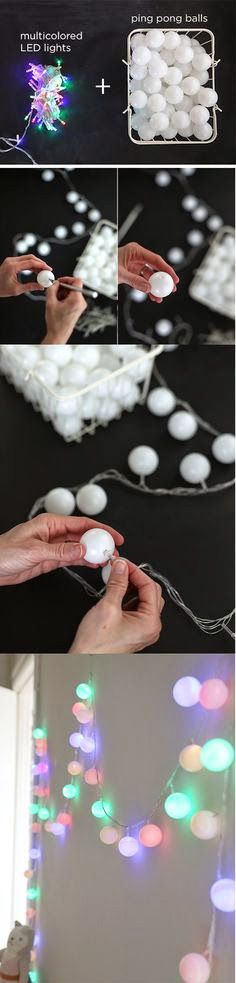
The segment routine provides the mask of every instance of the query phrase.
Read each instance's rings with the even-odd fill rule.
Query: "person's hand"
[[[70,290],[66,290],[66,284],[76,287],[82,288],[83,284],[82,280],[78,278],[68,277],[61,277],[60,280],[65,286],[63,288],[57,280],[47,289],[46,296],[46,324],[47,332],[42,344],[64,344],[68,341],[73,330],[78,320],[86,310],[87,306],[86,301],[82,293]]]
[[[81,536],[88,530],[95,527],[104,529],[111,533],[117,548],[124,542],[124,537],[111,527],[85,517],[63,516],[46,513],[39,515],[35,518],[14,528],[0,536],[0,586],[18,584],[67,565],[74,566],[82,565],[90,567],[98,565],[87,563],[84,558],[86,548],[80,542]]]
[[[36,274],[43,270],[52,270],[52,267],[42,260],[36,257],[32,254],[28,254],[18,257],[7,257],[0,266],[0,298],[16,296],[32,291],[42,291],[42,287],[35,281],[29,281],[23,284],[18,281],[17,276],[26,270]]]
[[[162,303],[162,298],[158,298],[151,294],[148,279],[141,275],[141,271],[146,264],[153,266],[155,271],[167,272],[173,278],[174,282],[173,292],[176,292],[176,286],[179,282],[179,278],[172,267],[165,262],[161,256],[150,251],[137,243],[133,242],[118,248],[118,282],[127,284],[133,288],[149,295],[151,299],[158,303]]]
[[[119,558],[113,561],[111,572],[104,596],[85,616],[81,622],[70,650],[74,654],[82,654],[91,653],[110,654],[135,653],[155,643],[159,638],[161,630],[161,614],[164,604],[160,586],[152,581],[141,569],[128,561]],[[136,600],[123,603],[128,587],[132,589]]]

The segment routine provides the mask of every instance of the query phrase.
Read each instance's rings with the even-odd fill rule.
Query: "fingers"
[[[179,278],[174,269],[168,264],[165,261],[160,255],[153,252],[149,250],[143,248],[142,250],[143,256],[146,262],[155,267],[159,270],[169,273],[173,279],[175,284],[179,283]]]
[[[52,270],[52,266],[49,265],[44,261],[38,258],[32,254],[25,254],[20,257],[14,257],[12,262],[17,263],[18,270],[25,270],[28,268],[32,270],[36,269],[41,270],[43,269]],[[27,262],[27,267],[26,265]]]
[[[60,566],[69,565],[79,565],[83,559],[87,548],[82,544],[75,542],[60,542],[58,543],[41,543],[39,548],[38,543],[35,548],[37,563],[50,564],[50,569],[55,569]]]
[[[67,541],[80,539],[84,532],[92,528],[100,528],[109,532],[113,537],[116,546],[121,546],[124,541],[124,536],[112,527],[86,517],[68,516],[61,516],[48,513],[42,513],[24,525],[28,531],[28,536],[39,535],[44,540],[52,540],[60,536],[62,538]]]
[[[162,594],[160,585],[155,583],[145,572],[135,565],[129,562],[129,583],[133,585],[138,593],[139,601],[139,611],[151,616],[153,613],[153,609],[158,610],[160,614],[164,605],[164,601],[161,608]]]
[[[149,293],[149,286],[148,281],[143,276],[136,274],[124,269],[122,281],[126,283],[134,289],[138,289],[140,291],[144,293]]]
[[[111,603],[121,608],[122,602],[127,590],[129,575],[129,567],[128,562],[121,558],[117,558],[112,564],[112,567],[109,579],[106,587],[105,598],[107,600]]]

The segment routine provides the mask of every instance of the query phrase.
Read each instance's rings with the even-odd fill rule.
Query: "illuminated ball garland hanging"
[[[185,745],[179,755],[179,763],[166,783],[152,812],[146,819],[131,825],[121,824],[113,815],[113,804],[103,793],[103,773],[97,762],[98,748],[96,728],[95,688],[92,673],[88,681],[77,684],[75,691],[79,701],[74,703],[71,711],[78,724],[78,731],[68,737],[70,746],[72,736],[75,749],[75,758],[66,765],[71,781],[63,786],[62,795],[66,806],[57,813],[50,807],[48,781],[49,764],[47,754],[47,737],[44,728],[37,727],[34,731],[35,757],[33,768],[33,801],[31,806],[33,839],[30,851],[30,868],[26,873],[28,881],[28,920],[36,922],[40,897],[40,891],[37,879],[38,866],[42,858],[41,829],[61,839],[72,827],[72,810],[81,793],[77,778],[80,774],[88,786],[97,786],[99,795],[91,804],[92,816],[102,824],[99,834],[100,841],[103,845],[116,847],[126,862],[133,859],[143,848],[148,850],[162,846],[164,831],[155,821],[155,815],[162,807],[170,820],[187,821],[194,836],[200,840],[219,839],[217,878],[210,888],[212,907],[223,912],[231,912],[235,909],[234,880],[222,877],[221,864],[225,824],[226,786],[229,768],[233,761],[234,751],[230,742],[220,738],[209,740],[202,747],[194,741]],[[212,771],[225,771],[222,811],[218,813],[205,809],[195,813],[192,796],[184,791],[176,791],[174,787],[176,776],[181,767],[184,771],[197,772],[204,767]],[[215,694],[223,701],[220,705],[225,705],[229,690],[221,679],[208,680],[202,684],[193,677],[182,677],[173,688],[173,699],[182,707],[189,708],[199,703],[203,710],[215,709]],[[215,930],[213,921],[209,934],[210,944],[204,953],[189,953],[183,956],[179,964],[179,974],[183,983],[207,983],[211,975]],[[78,754],[90,755],[90,766],[84,770],[84,761],[78,760]],[[201,702],[201,692],[210,694],[210,707]],[[39,981],[38,969],[31,971],[36,973],[35,979]],[[45,798],[45,805],[40,805],[40,798]],[[213,691],[207,684],[213,682]],[[37,814],[37,823],[33,818]]]

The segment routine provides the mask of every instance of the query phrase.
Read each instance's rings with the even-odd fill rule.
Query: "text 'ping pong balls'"
[[[49,270],[43,270],[39,272],[37,276],[37,280],[38,284],[44,288],[46,288],[50,287],[55,280],[54,274]]]
[[[173,290],[174,286],[174,282],[170,274],[163,272],[159,271],[152,274],[149,280],[150,288],[151,295],[161,298],[165,297],[171,294]]]
[[[101,565],[112,558],[115,548],[115,543],[113,538],[110,533],[103,529],[95,528],[87,531],[81,538],[80,543],[86,546],[86,550],[85,559],[88,563]]]

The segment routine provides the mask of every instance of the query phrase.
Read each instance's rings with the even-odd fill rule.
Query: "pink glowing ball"
[[[103,776],[101,770],[95,770],[97,769],[93,767],[89,769],[87,769],[84,773],[84,779],[87,784],[92,785],[102,784]]]
[[[41,830],[41,824],[36,822],[34,823],[32,823],[31,828],[32,833],[34,833],[35,834],[40,832]]]
[[[68,773],[72,775],[78,775],[83,773],[83,767],[81,763],[77,761],[74,760],[68,763],[67,769]]]
[[[203,955],[196,953],[189,953],[182,958],[179,965],[179,972],[182,980],[186,983],[207,983],[210,977],[210,970],[209,961]]]
[[[116,828],[111,826],[107,826],[107,827],[102,828],[99,835],[100,835],[100,839],[102,843],[107,845],[111,845],[115,844],[118,840],[118,832]]]
[[[146,847],[150,848],[158,846],[161,843],[163,836],[161,829],[157,825],[153,824],[146,824],[140,829],[139,836],[139,841]]]
[[[227,700],[228,696],[228,689],[225,683],[221,679],[214,678],[207,680],[202,684],[199,697],[199,701],[202,706],[207,709],[217,709],[223,706]]]
[[[73,705],[72,710],[72,711],[76,718],[80,723],[85,724],[90,723],[93,719],[93,711],[87,706],[81,702],[78,702]]]

